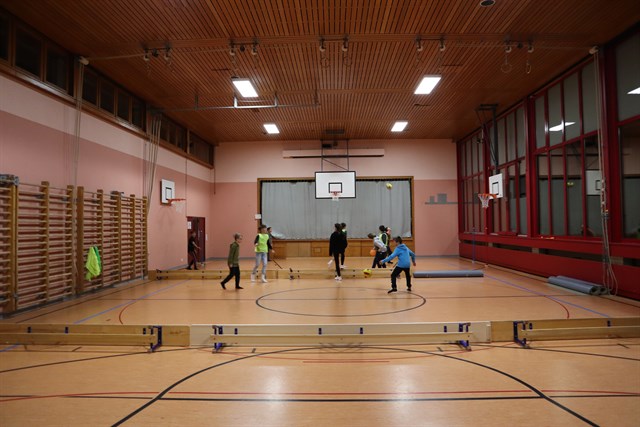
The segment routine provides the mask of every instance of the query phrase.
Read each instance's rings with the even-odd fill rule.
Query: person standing
[[[387,233],[387,227],[383,225],[380,225],[379,228],[380,233],[378,236],[383,244],[385,245],[385,252],[383,253],[381,258],[383,258],[389,254],[390,254],[389,249],[389,243],[390,237]],[[379,265],[382,268],[386,268],[386,264],[381,262],[380,261]]]
[[[386,228],[387,242],[389,242],[387,245],[387,251],[385,255],[386,257],[390,256],[392,252],[391,245],[391,239],[392,241],[391,234],[391,228],[389,227]],[[392,265],[394,263],[392,262],[388,262],[388,264]]]
[[[397,257],[398,259],[397,263],[391,274],[391,288],[387,293],[397,292],[396,279],[404,271],[407,284],[407,291],[411,292],[411,276],[410,269],[411,263],[416,267],[415,255],[406,245],[402,243],[402,238],[398,235],[394,240],[397,245],[392,254],[380,261],[383,263],[387,262]]]
[[[344,253],[346,246],[346,240],[342,232],[341,224],[337,223],[334,225],[335,231],[330,235],[329,250],[329,255],[332,256],[335,263],[336,274],[335,279],[337,281],[342,281],[341,274],[340,256],[344,257]]]
[[[227,263],[229,267],[229,274],[223,281],[219,282],[223,289],[226,289],[225,284],[233,277],[235,277],[235,289],[243,289],[240,285],[239,253],[239,246],[243,238],[241,234],[235,232],[234,237],[234,242],[230,244],[230,246]]]
[[[267,227],[267,233],[269,236],[269,248],[273,248],[273,242],[272,227]],[[272,259],[271,252],[268,252],[267,259],[269,261],[273,260]]]
[[[197,265],[197,258],[198,250],[200,249],[196,242],[196,233],[197,232],[193,231],[190,236],[188,240],[188,265],[187,269],[190,270],[192,265],[194,266],[193,270],[198,270]]]
[[[346,248],[348,247],[347,232],[346,223],[341,223],[341,231],[343,235],[344,240],[344,244],[345,250],[341,253],[341,257],[340,268],[343,269],[345,268],[345,263],[344,265]]]
[[[384,258],[386,251],[386,246],[382,242],[379,236],[369,233],[368,236],[369,238],[373,239],[375,254],[371,269],[378,267],[379,268],[383,268],[379,262]]]
[[[270,241],[266,225],[260,225],[258,234],[254,240],[255,252],[256,258],[255,265],[252,271],[251,277],[251,281],[255,283],[258,266],[262,263],[261,283],[267,283],[266,276],[266,271],[268,260],[267,255],[272,249],[270,245]]]

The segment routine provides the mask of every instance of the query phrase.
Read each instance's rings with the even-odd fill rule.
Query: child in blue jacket
[[[402,243],[402,238],[398,236],[394,238],[397,246],[392,254],[380,261],[381,264],[388,262],[397,257],[398,259],[397,263],[391,274],[391,284],[392,288],[387,293],[397,292],[396,280],[399,275],[404,271],[407,283],[407,291],[411,292],[411,283],[410,262],[416,267],[415,255],[406,245]]]

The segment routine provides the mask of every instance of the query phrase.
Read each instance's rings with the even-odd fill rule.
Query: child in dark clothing
[[[233,277],[235,277],[235,289],[243,289],[240,285],[239,253],[239,246],[242,240],[242,235],[237,232],[234,236],[234,242],[230,246],[229,254],[227,263],[230,271],[228,276],[222,281],[220,283],[223,289],[226,289],[225,284]]]
[[[335,230],[330,236],[329,249],[329,255],[334,257],[333,259],[335,263],[336,273],[335,281],[342,281],[341,275],[341,271],[340,256],[344,257],[344,252],[346,248],[346,239],[343,233],[342,234],[341,224],[336,223],[334,226]]]

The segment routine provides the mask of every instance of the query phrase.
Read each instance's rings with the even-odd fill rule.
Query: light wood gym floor
[[[142,347],[54,346],[0,346],[0,425],[4,427],[33,425],[62,426],[339,426],[640,426],[640,338],[601,340],[534,341],[528,350],[508,341],[472,345],[472,352],[451,344],[390,346],[254,347],[226,347],[216,353],[209,347],[161,347],[152,354]],[[241,260],[243,290],[235,291],[231,281],[223,291],[218,280],[160,280],[124,286],[4,319],[2,323],[131,324],[351,324],[425,322],[640,317],[640,303],[615,297],[583,295],[549,285],[543,279],[453,257],[443,258],[419,258],[416,270],[484,269],[484,278],[413,279],[413,293],[406,293],[404,275],[399,280],[399,293],[388,295],[389,278],[346,278],[339,284],[332,279],[270,279],[268,284],[251,283],[247,276],[253,260]],[[327,258],[293,258],[270,263],[269,270],[327,269]],[[369,258],[350,258],[344,276],[370,266]],[[225,261],[207,262],[206,269],[224,269]]]

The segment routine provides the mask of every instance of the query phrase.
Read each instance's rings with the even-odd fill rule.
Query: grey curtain
[[[377,234],[379,225],[391,226],[393,236],[411,237],[411,222],[412,202],[410,180],[356,180],[356,198],[336,201],[329,199],[315,199],[315,181],[280,181],[274,182],[262,181],[261,200],[262,223],[272,227],[273,236],[280,239],[328,239],[334,228],[335,223],[346,223],[349,238],[366,238],[368,233]],[[390,191],[386,186],[387,181],[394,186]]]

